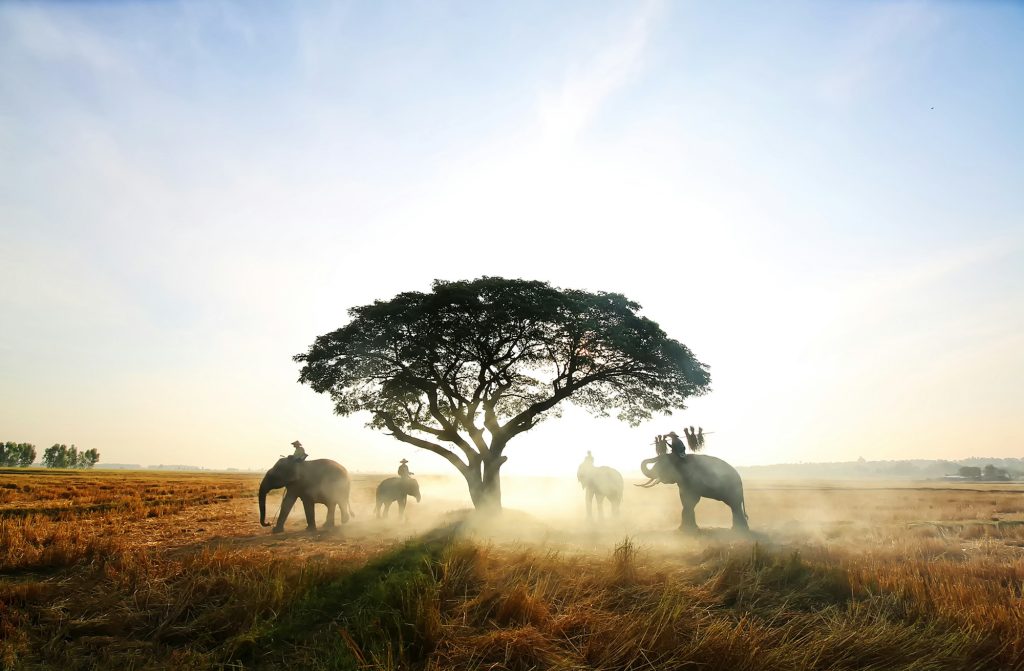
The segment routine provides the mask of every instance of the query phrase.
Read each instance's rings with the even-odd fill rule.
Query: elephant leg
[[[335,525],[335,508],[337,504],[333,501],[329,501],[327,504],[327,516],[325,524],[325,527],[329,528],[333,528]]]
[[[749,531],[748,521],[744,511],[744,507],[742,499],[738,502],[735,502],[730,505],[733,517],[732,527],[734,530],[745,531]]]
[[[621,501],[621,499],[610,499],[611,505],[611,512],[612,516],[616,518],[619,516]]]
[[[388,518],[390,508],[393,502],[394,501],[389,501],[384,504],[383,516],[384,520]]]
[[[340,517],[341,524],[347,524],[350,518],[348,499],[346,495],[342,502],[337,504],[339,509]]]
[[[598,519],[603,521],[604,517],[603,509],[604,501],[604,496],[599,493],[596,496],[597,503]]]
[[[303,498],[302,500],[307,524],[307,530],[311,531],[316,529],[315,516],[315,504],[312,499]]]
[[[407,496],[403,495],[398,500],[399,515],[399,519],[403,521],[405,520],[405,513],[407,502]]]
[[[379,519],[381,516],[381,511],[383,504],[383,502],[379,497],[376,501],[374,512],[374,517]]]
[[[298,496],[287,490],[286,491],[281,506],[277,521],[273,529],[273,533],[280,533],[283,531],[285,522]]]
[[[680,530],[687,531],[697,531],[698,529],[695,518],[695,508],[701,497],[690,496],[680,491],[680,498],[683,507],[682,512]]]
[[[592,518],[592,505],[594,496],[594,492],[591,488],[587,488],[586,493],[586,515],[588,520]]]

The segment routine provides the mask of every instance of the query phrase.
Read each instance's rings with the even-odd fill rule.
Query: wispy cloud
[[[624,86],[642,69],[646,49],[650,40],[653,26],[663,11],[661,3],[650,2],[633,18],[617,41],[604,46],[598,53],[590,54],[573,65],[560,89],[554,95],[542,96],[539,107],[540,130],[547,143],[564,144],[573,142],[613,94]]]
[[[8,50],[42,61],[57,63],[81,65],[100,73],[111,74],[125,74],[131,72],[131,65],[94,32],[77,22],[74,18],[57,13],[44,11],[29,7],[10,6],[0,11],[0,29],[5,36]]]
[[[819,81],[819,94],[825,101],[838,105],[849,104],[873,88],[879,80],[898,75],[900,68],[906,66],[907,58],[895,58],[897,52],[916,48],[924,38],[933,33],[940,23],[939,15],[923,0],[912,0],[907,2],[886,3],[873,8],[866,18],[850,30],[847,39],[838,46],[838,58]]]

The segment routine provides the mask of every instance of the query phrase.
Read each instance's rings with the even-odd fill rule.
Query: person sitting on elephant
[[[655,439],[656,454],[659,456],[665,455],[667,451],[667,438],[663,435],[657,435]]]
[[[680,458],[685,458],[685,452],[686,446],[676,433],[673,431],[666,435],[668,435],[671,451],[672,454]],[[686,433],[686,429],[684,427],[684,434]]]
[[[296,440],[291,444],[294,448],[294,453],[290,456],[293,460],[300,461],[305,461],[308,456],[302,445],[300,441]]]
[[[407,478],[413,475],[410,470],[407,464],[409,462],[404,458],[400,461],[400,465],[397,472],[400,477]]]

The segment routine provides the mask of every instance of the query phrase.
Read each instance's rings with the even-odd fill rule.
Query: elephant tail
[[[745,520],[749,521],[749,519],[745,506],[745,499],[741,497],[741,509],[743,516]]]

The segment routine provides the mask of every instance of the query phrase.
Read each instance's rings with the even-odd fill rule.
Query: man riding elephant
[[[686,446],[676,433],[673,431],[666,435],[670,445],[671,453],[674,456],[684,458]],[[684,434],[686,434],[686,430],[684,427]]]
[[[320,459],[309,461],[291,455],[281,458],[265,475],[258,488],[260,521],[262,526],[271,526],[266,520],[266,500],[269,492],[284,487],[285,491],[277,521],[273,530],[275,534],[283,531],[285,522],[296,500],[301,500],[307,524],[307,529],[311,531],[316,529],[314,510],[315,504],[324,504],[327,508],[326,527],[334,527],[335,507],[340,514],[341,524],[346,523],[353,514],[349,500],[351,485],[349,474],[343,466],[332,460]]]

